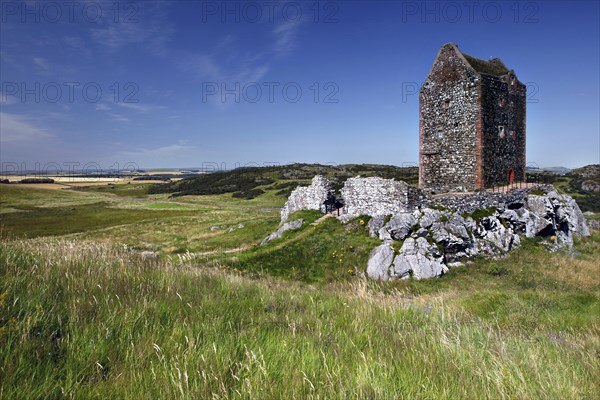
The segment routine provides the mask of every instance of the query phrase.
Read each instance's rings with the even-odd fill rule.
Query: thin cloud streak
[[[0,115],[0,142],[4,143],[25,142],[32,142],[52,137],[52,135],[44,129],[34,124],[28,116],[2,112]]]

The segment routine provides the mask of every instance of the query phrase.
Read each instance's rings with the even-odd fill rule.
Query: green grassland
[[[199,195],[164,190],[166,186],[133,185],[95,186],[78,190],[43,190],[0,184],[0,398],[367,398],[444,399],[448,398],[591,399],[600,391],[600,233],[576,241],[577,252],[548,252],[535,240],[524,240],[522,247],[501,260],[475,259],[471,265],[455,268],[438,280],[374,282],[363,277],[369,251],[380,242],[368,236],[365,225],[368,219],[359,217],[345,225],[331,217],[313,226],[319,212],[300,212],[290,217],[305,219],[303,227],[263,246],[258,244],[279,225],[279,209],[297,182],[307,182],[316,170],[342,176],[345,172],[321,166],[303,166],[280,170],[244,189],[233,187],[221,191],[234,178],[214,179],[218,193]],[[345,166],[367,173],[375,173],[375,166]],[[234,196],[258,188],[262,193],[255,196]],[[385,167],[382,173],[401,174]]]

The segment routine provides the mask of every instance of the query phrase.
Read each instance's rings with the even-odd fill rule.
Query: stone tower
[[[496,58],[486,61],[462,53],[453,42],[442,46],[427,77],[420,90],[420,105],[419,187],[434,192],[468,191],[525,180],[526,155],[525,151],[526,135],[526,86],[518,80],[513,70],[509,70],[500,59]]]

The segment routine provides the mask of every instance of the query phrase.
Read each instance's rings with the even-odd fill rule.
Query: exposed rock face
[[[291,213],[301,210],[319,210],[323,212],[325,211],[324,203],[327,199],[329,193],[332,191],[331,186],[331,182],[322,176],[318,175],[313,177],[311,185],[306,187],[298,187],[293,190],[285,205],[281,210],[281,223],[285,222]]]
[[[395,256],[394,251],[389,242],[385,242],[381,245],[377,247],[371,252],[368,263],[367,273],[371,278],[379,280],[400,279],[405,279],[411,276],[416,279],[420,279],[431,278],[439,276],[446,272],[447,268],[443,262],[443,257],[437,248],[434,244],[429,244],[425,238],[420,237],[416,239],[408,238],[404,242],[399,254]]]
[[[447,265],[460,265],[461,260],[478,255],[497,256],[505,253],[519,246],[521,242],[520,234],[529,237],[539,236],[548,238],[551,250],[572,246],[574,236],[588,236],[589,232],[583,214],[576,203],[570,196],[558,194],[551,186],[546,186],[544,195],[529,194],[526,190],[504,196],[488,193],[489,199],[485,200],[486,192],[470,196],[462,196],[462,203],[457,199],[461,196],[448,196],[449,200],[444,207],[452,207],[461,210],[472,210],[476,220],[465,211],[454,211],[449,208],[435,209],[425,207],[412,213],[401,212],[394,215],[379,231],[379,238],[385,242],[370,255],[377,258],[369,261],[368,275],[375,279],[401,279],[410,276],[420,279],[440,276],[447,271]],[[397,254],[393,254],[394,262],[389,262],[392,240],[405,240]],[[489,206],[490,202],[498,205],[494,207],[475,208],[476,203]],[[443,199],[437,199],[438,203],[444,204]]]
[[[377,237],[379,231],[383,226],[387,217],[382,215],[378,215],[380,216],[375,216],[370,219],[367,225],[367,226],[369,230],[369,235],[372,237]]]
[[[303,225],[304,221],[303,219],[299,219],[294,221],[285,223],[275,232],[272,233],[261,242],[261,246],[271,241],[282,237],[283,233],[286,231],[294,229],[299,229]]]
[[[404,278],[409,276],[411,272],[414,279],[419,279],[431,278],[440,276],[448,270],[443,261],[443,256],[439,251],[435,244],[429,244],[425,238],[420,237],[416,239],[410,238],[405,240],[399,253],[395,258],[392,273],[394,277]]]
[[[389,239],[398,240],[402,240],[406,238],[410,233],[412,228],[416,225],[417,221],[415,217],[410,213],[405,212],[393,215],[383,228],[379,229],[379,235],[380,239],[384,240]]]
[[[372,250],[369,257],[367,269],[367,273],[371,278],[379,280],[386,280],[390,279],[390,268],[394,259],[394,251],[389,242],[386,242]]]
[[[341,191],[344,201],[344,213],[338,219],[344,223],[360,215],[372,216],[367,225],[370,235],[384,241],[371,252],[366,273],[372,278],[384,280],[412,277],[422,279],[440,276],[447,271],[447,265],[458,265],[466,258],[482,255],[493,256],[501,255],[520,245],[522,237],[546,237],[551,250],[572,246],[574,236],[588,236],[589,232],[584,216],[577,204],[570,196],[557,193],[553,186],[538,186],[534,194],[527,190],[515,190],[506,194],[482,192],[465,195],[446,195],[428,199],[424,197],[421,191],[400,181],[375,177],[354,177],[347,180]],[[284,231],[301,227],[304,221],[299,220],[283,224],[293,212],[300,210],[318,210],[325,212],[324,202],[333,195],[331,183],[322,176],[315,176],[310,186],[295,188],[281,212],[282,224],[280,228],[264,240],[262,244],[281,237]],[[393,241],[403,241],[397,253],[392,246]]]
[[[344,213],[351,216],[366,215],[374,217],[413,211],[416,208],[421,195],[420,191],[402,181],[396,181],[392,179],[385,179],[377,177],[370,177],[364,178],[358,177],[348,178],[341,190],[341,194],[344,200]]]

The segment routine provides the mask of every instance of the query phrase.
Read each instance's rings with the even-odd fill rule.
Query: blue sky
[[[227,167],[293,162],[410,164],[418,161],[418,87],[425,78],[441,45],[454,41],[463,52],[482,58],[500,57],[528,87],[527,124],[527,160],[542,166],[580,166],[600,161],[600,131],[600,13],[597,1],[488,2],[354,1],[226,1],[126,1],[114,6],[114,1],[80,1],[69,7],[66,2],[2,1],[0,37],[0,156],[4,171],[23,164],[29,169],[55,162],[65,169],[72,165],[107,168],[133,163],[141,167]]]

